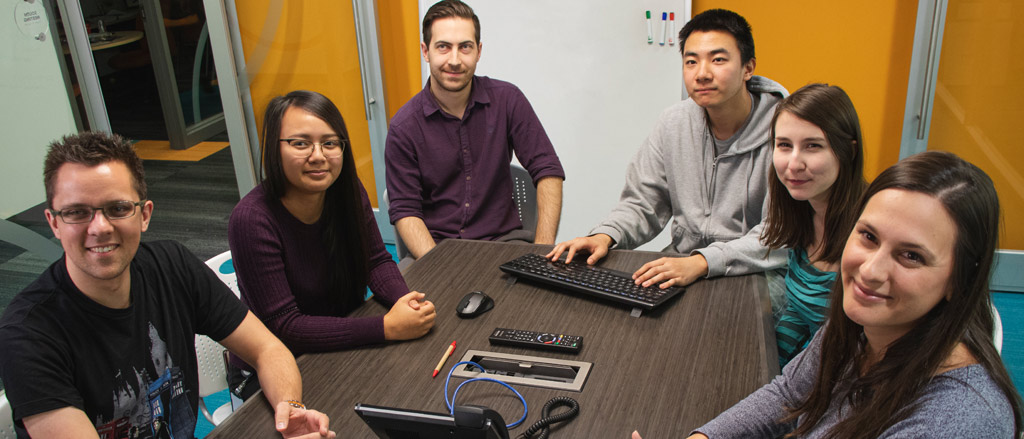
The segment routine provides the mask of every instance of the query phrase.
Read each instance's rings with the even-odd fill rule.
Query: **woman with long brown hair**
[[[700,428],[692,437],[805,437],[820,438],[933,437],[973,437],[1018,438],[1021,433],[1021,401],[992,342],[993,319],[988,284],[998,237],[999,202],[991,179],[978,168],[950,153],[930,151],[904,159],[878,176],[858,203],[857,220],[846,242],[840,265],[840,280],[832,290],[829,320],[800,354],[773,381]]]
[[[771,125],[773,144],[773,166],[776,176],[769,182],[769,209],[761,239],[770,249],[788,248],[788,269],[785,279],[785,308],[776,325],[776,334],[780,367],[784,367],[807,343],[823,322],[828,309],[828,297],[836,278],[845,237],[855,218],[851,212],[867,185],[863,178],[863,143],[858,116],[850,98],[840,87],[826,84],[808,84],[783,100],[776,109]]]

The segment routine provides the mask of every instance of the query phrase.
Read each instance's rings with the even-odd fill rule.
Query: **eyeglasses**
[[[320,146],[321,151],[325,158],[340,158],[348,145],[348,140],[344,139],[333,139],[320,142],[314,142],[306,139],[296,138],[286,138],[278,141],[287,143],[292,149],[296,157],[311,157],[314,151],[316,146]]]
[[[78,206],[71,207],[60,210],[49,210],[54,215],[60,217],[65,224],[78,224],[91,222],[94,218],[96,211],[102,211],[107,220],[114,220],[130,218],[136,214],[136,206],[140,206],[146,202],[146,200],[135,202],[124,200],[126,201],[117,201],[102,207]]]

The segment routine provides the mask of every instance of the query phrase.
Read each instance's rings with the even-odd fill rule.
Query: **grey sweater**
[[[925,387],[919,408],[907,418],[890,427],[881,437],[886,438],[936,438],[941,437],[1012,438],[1014,431],[1013,413],[1008,401],[981,364],[975,364],[939,374]],[[820,364],[822,329],[812,340],[808,348],[792,360],[775,379],[697,430],[712,439],[727,438],[770,438],[779,437],[795,428],[794,424],[775,424],[785,415],[784,407],[794,407],[804,399],[814,383]],[[834,400],[822,420],[806,438],[821,438],[842,419],[849,407],[845,400]]]
[[[766,258],[767,248],[760,244],[761,223],[767,212],[767,182],[773,177],[770,123],[775,107],[787,93],[781,85],[766,78],[754,76],[747,83],[748,90],[757,97],[752,113],[744,127],[734,135],[732,144],[727,151],[715,157],[713,138],[707,125],[704,109],[688,98],[672,106],[662,113],[653,131],[627,167],[626,181],[617,206],[590,234],[603,233],[613,238],[617,248],[632,249],[656,237],[671,219],[672,244],[664,250],[688,254],[700,252],[708,262],[708,277],[744,274],[782,267],[786,261],[785,250],[774,251]]]

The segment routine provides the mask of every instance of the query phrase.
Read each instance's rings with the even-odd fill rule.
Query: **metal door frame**
[[[224,112],[206,118],[197,123],[188,126],[185,122],[169,48],[159,0],[141,0],[140,6],[152,64],[155,75],[163,115],[171,148],[177,150],[186,149],[226,129]]]
[[[69,49],[84,105],[86,121],[90,130],[95,131],[112,132],[90,44],[80,3],[76,0],[56,0],[68,41]],[[77,117],[77,103],[72,106]],[[57,34],[53,33],[54,40],[58,40]],[[75,103],[74,95],[69,93]]]

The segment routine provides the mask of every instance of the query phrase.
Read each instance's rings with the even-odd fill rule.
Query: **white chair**
[[[13,415],[12,409],[6,397],[5,392],[0,392],[0,439],[16,439],[16,434],[14,426]]]
[[[206,261],[206,265],[214,271],[222,282],[226,284],[234,293],[240,299],[240,291],[238,287],[237,278],[232,262],[230,249]]]
[[[226,365],[225,350],[221,345],[205,335],[196,334],[195,343],[199,373],[199,404],[200,410],[206,419],[213,425],[218,425],[232,413],[232,405],[227,403],[215,409],[212,415],[207,408],[203,399],[208,396],[224,390],[228,388]],[[237,279],[232,262],[230,251],[226,251],[210,259],[206,263],[229,288],[233,291],[235,295],[240,297],[240,293],[237,283]]]
[[[232,413],[232,407],[230,403],[226,403],[211,413],[206,406],[204,398],[228,388],[227,375],[225,363],[225,350],[221,345],[205,335],[196,334],[195,344],[199,374],[199,408],[206,419],[214,426],[218,425]]]
[[[513,199],[517,207],[517,212],[525,230],[535,230],[538,221],[536,193],[536,188],[528,171],[516,164],[510,164],[510,171],[513,189]],[[397,255],[400,261],[404,260],[409,254],[408,250],[401,238],[396,227],[394,232]],[[383,201],[385,210],[389,208],[389,198],[386,189],[383,193]]]
[[[997,351],[1001,354],[1001,350],[1003,342],[1003,327],[1000,315],[993,302],[991,308],[993,319],[993,343]]]

